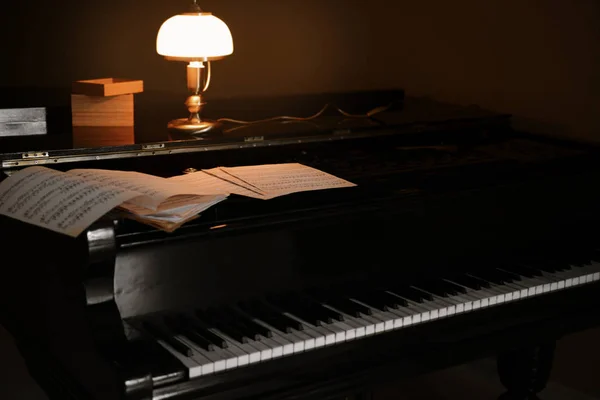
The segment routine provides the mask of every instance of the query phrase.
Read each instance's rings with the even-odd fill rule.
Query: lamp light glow
[[[233,42],[231,33],[227,25],[220,19],[209,13],[203,12],[199,13],[189,13],[177,15],[170,18],[162,24],[157,37],[157,53],[165,57],[190,61],[194,60],[207,61],[221,58],[233,54]]]
[[[212,131],[220,125],[216,122],[202,119],[199,114],[206,103],[203,100],[203,94],[208,88],[211,78],[211,61],[219,60],[233,53],[233,41],[231,33],[225,22],[209,13],[203,12],[194,0],[191,11],[174,16],[165,21],[159,30],[156,41],[156,52],[168,60],[189,62],[187,69],[187,85],[191,94],[185,103],[190,113],[189,117],[171,121],[168,125],[168,129],[193,135],[202,134]]]

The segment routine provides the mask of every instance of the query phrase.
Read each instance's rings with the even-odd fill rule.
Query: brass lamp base
[[[185,134],[193,136],[199,135],[202,136],[217,134],[221,133],[221,123],[216,121],[206,120],[196,121],[192,121],[188,118],[182,118],[168,122],[168,129],[174,133]]]

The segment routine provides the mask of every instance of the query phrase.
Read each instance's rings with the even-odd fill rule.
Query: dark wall
[[[600,2],[596,0],[410,0],[199,0],[200,5],[226,21],[234,36],[235,54],[214,64],[214,81],[209,93],[213,98],[258,94],[262,95],[402,87],[410,94],[425,95],[458,103],[476,103],[485,107],[516,114],[519,122],[530,122],[547,131],[600,139]],[[12,2],[12,9],[3,8],[0,32],[3,38],[1,85],[68,86],[72,80],[110,76],[144,79],[147,90],[185,90],[185,65],[166,61],[155,53],[155,38],[162,21],[188,7],[188,0],[113,0],[95,1],[69,0],[55,1],[29,0]]]

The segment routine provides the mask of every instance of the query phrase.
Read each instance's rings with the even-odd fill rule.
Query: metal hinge
[[[251,137],[245,137],[244,140],[246,142],[253,142],[264,141],[264,136],[253,136]]]
[[[47,152],[31,152],[29,153],[23,153],[22,156],[23,159],[34,159],[47,158],[49,157],[49,153]]]
[[[159,144],[152,144],[142,145],[142,149],[145,150],[152,150],[165,148],[165,144],[163,143]]]

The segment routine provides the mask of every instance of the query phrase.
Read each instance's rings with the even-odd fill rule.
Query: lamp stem
[[[191,93],[195,95],[199,95],[206,91],[210,85],[211,77],[211,63],[206,61],[206,67],[203,62],[197,61],[192,61],[187,67],[187,83],[188,89]]]
[[[211,76],[211,63],[208,61],[206,67],[203,62],[197,61],[191,61],[187,67],[187,86],[191,93],[185,103],[190,113],[188,120],[192,123],[199,123],[201,120],[200,113],[205,103],[202,97],[203,93],[207,90],[210,84]]]

